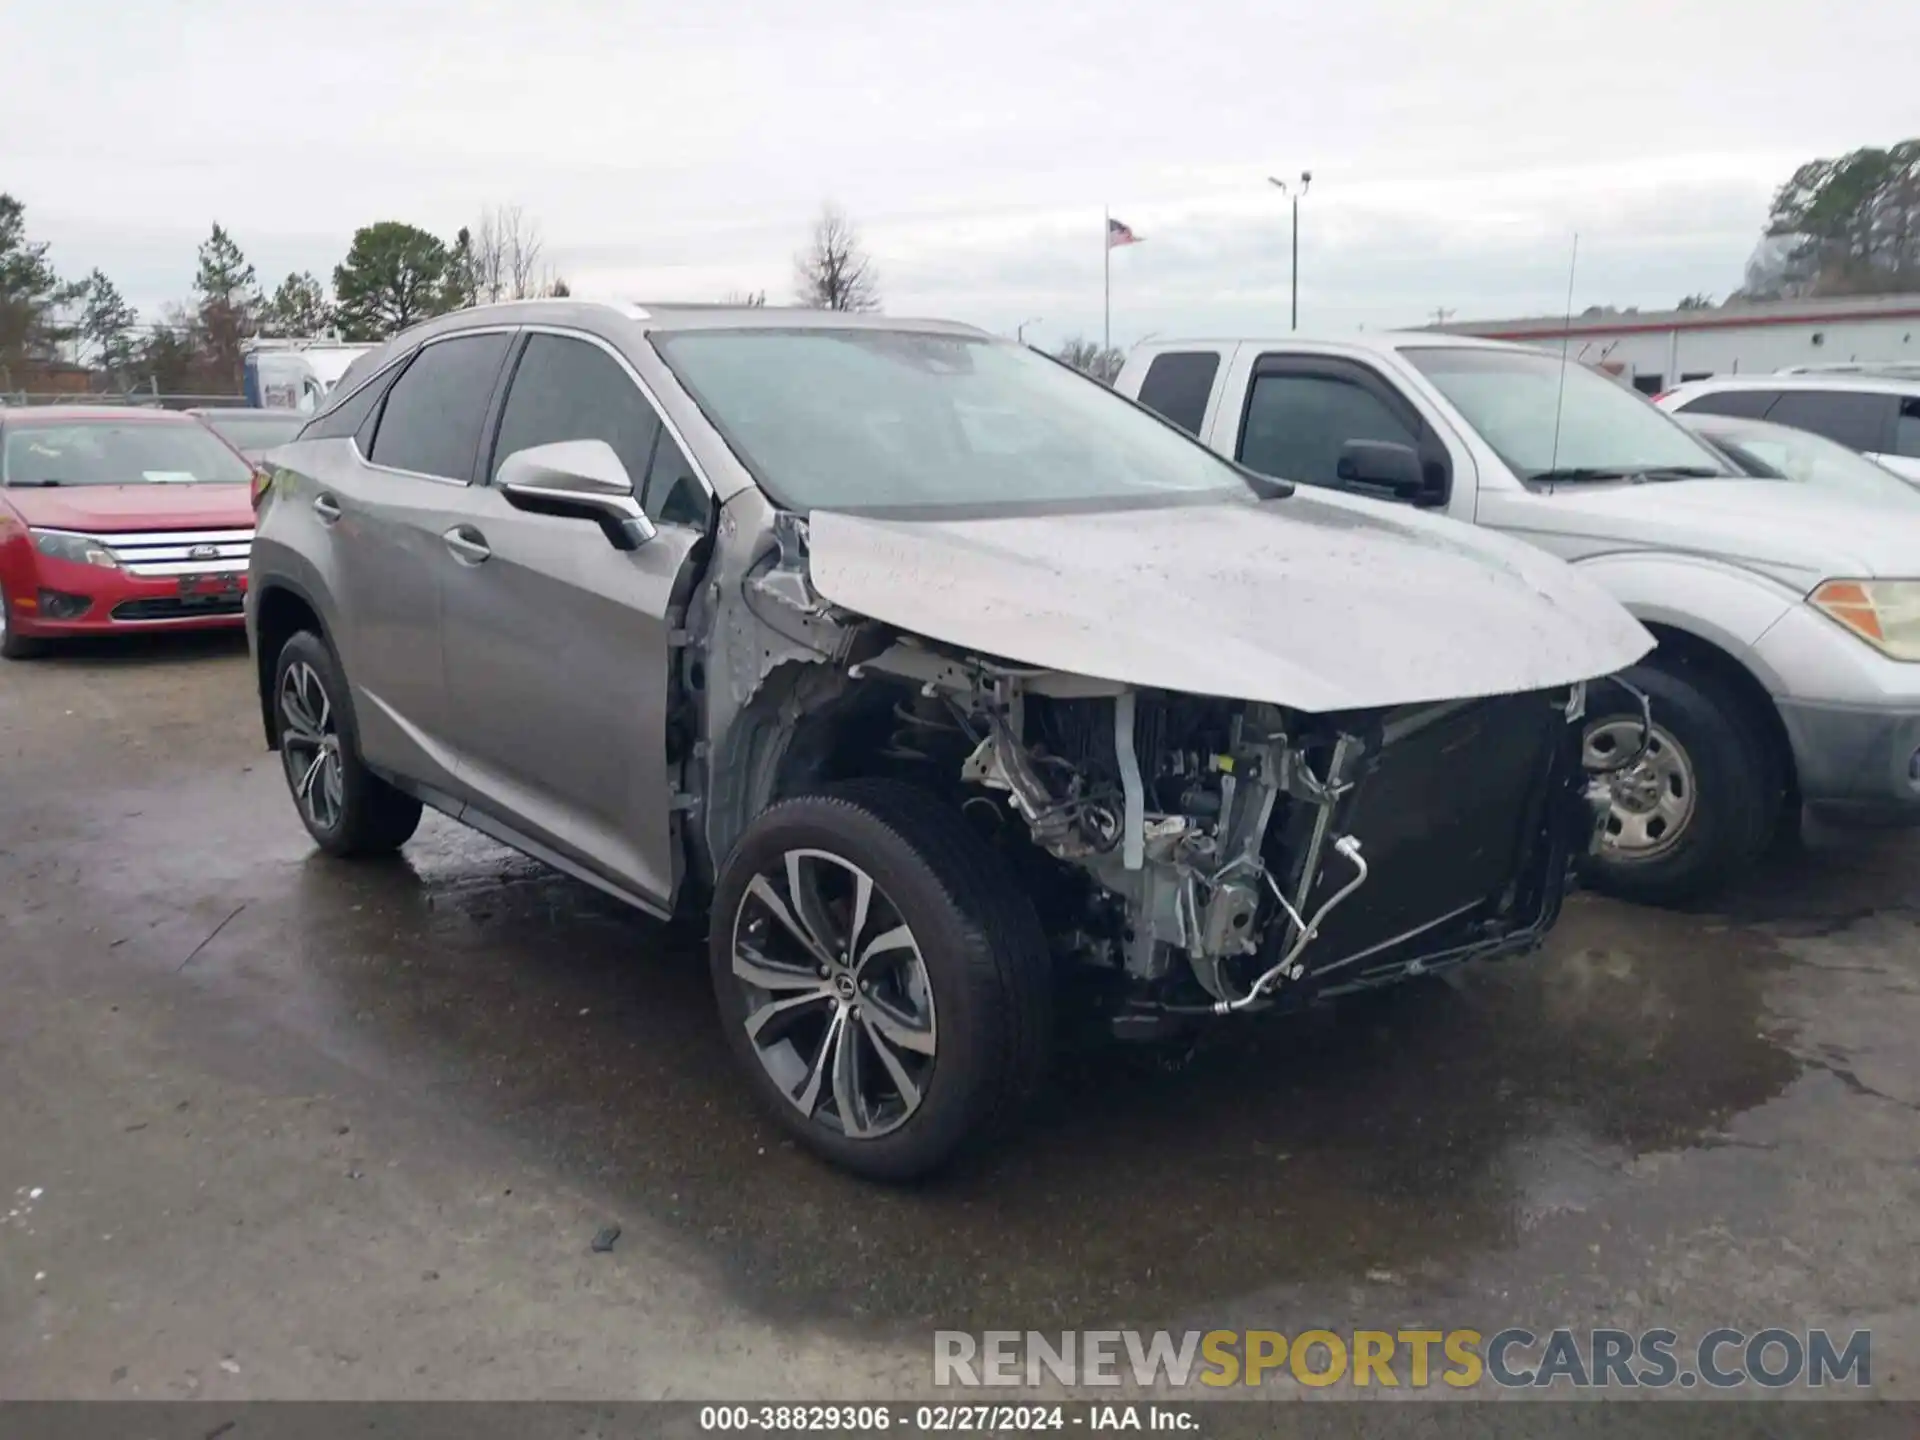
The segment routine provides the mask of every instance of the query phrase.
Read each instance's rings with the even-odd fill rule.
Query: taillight
[[[1650,398],[1651,402],[1657,404],[1668,395],[1672,393],[1671,391],[1663,391],[1653,394]]]

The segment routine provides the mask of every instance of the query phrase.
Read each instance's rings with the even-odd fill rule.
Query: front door
[[[676,770],[668,758],[670,620],[711,517],[704,490],[630,369],[610,348],[585,336],[529,333],[505,396],[483,483],[461,494],[462,512],[443,538],[451,562],[443,571],[444,669],[468,820],[484,825],[487,818],[663,908],[671,903],[680,873],[672,817]],[[635,551],[618,550],[593,522],[517,511],[490,482],[506,456],[534,445],[576,439],[604,439],[620,458],[659,531]]]
[[[1419,459],[1428,494],[1425,504],[1461,519],[1472,519],[1472,486],[1453,484],[1455,467],[1448,446],[1406,397],[1371,366],[1337,357],[1302,354],[1261,355],[1254,363],[1233,454],[1239,462],[1261,473],[1307,485],[1338,489],[1349,488],[1338,473],[1342,449],[1350,441],[1386,442],[1411,448]]]

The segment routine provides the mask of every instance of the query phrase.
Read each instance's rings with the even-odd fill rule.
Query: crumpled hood
[[[1625,547],[1688,551],[1765,571],[1807,590],[1826,577],[1920,577],[1920,507],[1843,495],[1814,485],[1747,478],[1598,486],[1563,486],[1553,495],[1517,497],[1482,495],[1481,522],[1596,542],[1579,548],[1589,554]]]
[[[1015,518],[891,521],[816,510],[810,518],[809,568],[813,585],[830,602],[888,624],[975,653],[1101,679],[1325,712],[1541,689],[1613,673],[1652,649],[1652,637],[1597,585],[1541,551],[1461,524],[1351,497],[1301,491],[1289,498]]]

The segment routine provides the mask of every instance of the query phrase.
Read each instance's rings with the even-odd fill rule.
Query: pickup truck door
[[[713,520],[710,492],[629,365],[611,345],[591,335],[527,326],[475,484],[457,495],[442,538],[450,561],[443,572],[444,658],[450,724],[466,822],[660,910],[670,907],[680,876],[674,814],[677,766],[669,742],[669,685],[679,607]],[[658,532],[634,550],[617,549],[595,522],[515,509],[493,481],[508,454],[543,443],[603,439],[619,457]]]
[[[1210,408],[1208,439],[1211,448],[1263,473],[1309,485],[1346,490],[1336,471],[1342,445],[1351,440],[1382,441],[1409,446],[1417,453],[1429,482],[1445,493],[1445,504],[1427,507],[1471,523],[1475,512],[1476,471],[1466,447],[1454,445],[1418,398],[1373,364],[1346,356],[1249,344],[1240,346],[1227,369],[1219,402]]]

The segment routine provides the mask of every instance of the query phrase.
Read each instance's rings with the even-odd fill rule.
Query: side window
[[[372,414],[398,370],[389,370],[344,399],[342,403],[309,421],[298,434],[298,439],[344,438],[354,435]]]
[[[1680,413],[1712,414],[1761,419],[1779,397],[1779,391],[1760,389],[1729,389],[1710,392],[1676,407]]]
[[[1786,391],[1767,413],[1767,420],[1819,434],[1856,450],[1877,451],[1884,447],[1896,396],[1835,390]]]
[[[1920,398],[1907,398],[1902,400],[1896,429],[1893,453],[1907,458],[1920,458]]]
[[[372,437],[369,459],[379,465],[462,482],[470,480],[488,406],[511,336],[500,333],[457,337],[425,346],[391,386]]]
[[[1307,484],[1332,487],[1337,484],[1337,463],[1341,449],[1350,440],[1386,441],[1417,448],[1418,438],[1381,399],[1352,381],[1319,375],[1285,373],[1256,375],[1246,411],[1238,456],[1242,463],[1262,473]]]
[[[1138,397],[1141,403],[1193,435],[1199,434],[1219,364],[1219,354],[1211,352],[1178,352],[1158,355],[1150,363]]]
[[[612,447],[639,493],[645,484],[661,425],[649,402],[617,361],[590,342],[536,333],[529,338],[509,390],[493,452],[492,471],[496,477],[500,466],[514,452],[539,445],[574,440],[599,439]]]

